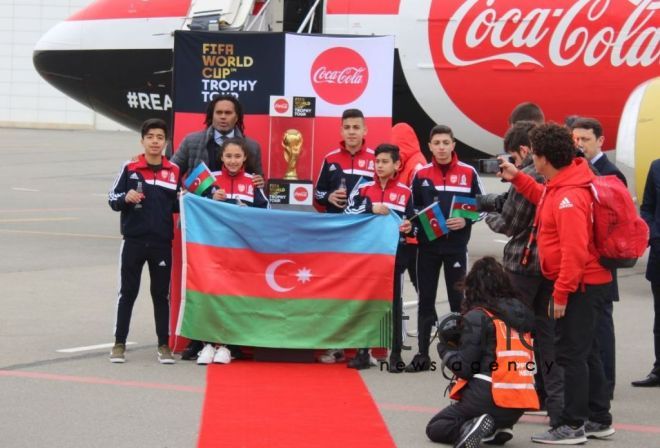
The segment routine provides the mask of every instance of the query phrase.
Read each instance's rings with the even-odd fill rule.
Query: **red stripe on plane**
[[[207,294],[282,299],[391,300],[393,279],[393,256],[374,254],[320,253],[290,254],[263,254],[244,249],[235,249],[212,247],[194,243],[187,243],[187,270],[186,288]]]
[[[74,21],[89,20],[140,18],[182,17],[186,16],[190,6],[191,0],[143,0],[139,1],[131,0],[98,0],[71,16],[68,20]]]
[[[395,15],[399,13],[400,4],[401,0],[327,0],[326,11],[327,14],[350,14],[373,15]]]

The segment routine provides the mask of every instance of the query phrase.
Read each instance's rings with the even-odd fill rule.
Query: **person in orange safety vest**
[[[460,338],[456,341],[447,341],[441,336],[438,351],[443,363],[458,379],[451,389],[450,397],[458,401],[437,413],[426,426],[426,433],[430,440],[463,448],[478,446],[481,441],[501,445],[513,437],[511,429],[527,409],[538,409],[539,403],[534,383],[536,368],[530,332],[534,323],[534,316],[531,310],[518,300],[503,268],[493,257],[485,257],[476,261],[464,281],[465,298],[462,303],[460,327]]]

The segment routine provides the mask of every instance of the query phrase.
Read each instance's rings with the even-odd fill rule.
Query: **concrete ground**
[[[119,366],[108,363],[108,348],[92,348],[112,341],[117,279],[117,258],[119,246],[119,216],[108,208],[105,196],[123,160],[140,151],[139,136],[133,133],[112,133],[84,131],[0,130],[0,179],[0,246],[4,256],[0,257],[1,312],[0,321],[0,447],[188,447],[196,445],[205,384],[205,369],[184,361],[170,367],[157,364],[152,312],[146,278],[134,312],[127,363]],[[644,278],[645,261],[620,273],[621,302],[614,305],[617,336],[617,387],[612,408],[618,432],[608,441],[589,441],[589,445],[610,447],[660,447],[660,389],[634,389],[629,382],[647,375],[652,363],[652,330],[653,308],[649,284]],[[447,382],[439,372],[394,375],[372,369],[361,373],[398,447],[434,447],[426,438],[423,427],[436,411],[449,403],[443,395]],[[471,260],[486,255],[500,256],[506,238],[491,232],[484,223],[475,226],[469,252]],[[532,445],[529,436],[544,429],[545,421],[539,417],[526,417],[515,429],[515,438],[506,446],[525,447]],[[489,191],[500,191],[507,187],[492,177],[484,180]],[[438,300],[438,313],[448,312],[447,301]],[[414,300],[413,290],[408,282],[404,300]],[[414,308],[409,325],[415,327]],[[338,430],[359,431],[359,426]],[[413,351],[403,354],[408,361]]]

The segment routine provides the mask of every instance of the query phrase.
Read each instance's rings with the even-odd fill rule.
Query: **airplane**
[[[613,149],[624,104],[635,87],[660,74],[660,0],[540,0],[533,2],[512,0],[97,0],[47,32],[34,48],[33,63],[42,77],[61,91],[98,112],[134,130],[144,119],[156,116],[169,121],[171,114],[172,51],[174,30],[269,31],[304,32],[350,35],[394,35],[396,48],[393,94],[393,122],[410,122],[423,143],[434,123],[450,124],[461,144],[456,150],[465,158],[501,153],[508,115],[517,104],[528,101],[541,105],[547,119],[559,122],[574,114],[598,118],[604,125],[607,149]],[[140,92],[139,97],[130,98],[131,92]]]

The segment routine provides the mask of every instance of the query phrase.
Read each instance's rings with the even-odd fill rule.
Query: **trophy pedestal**
[[[266,190],[269,197],[270,204],[273,208],[298,210],[303,211],[308,211],[312,209],[313,195],[313,183],[309,180],[269,179]]]
[[[273,348],[265,348],[255,347],[254,349],[253,356],[255,361],[270,362],[310,363],[315,363],[315,351],[310,349],[295,349]]]

